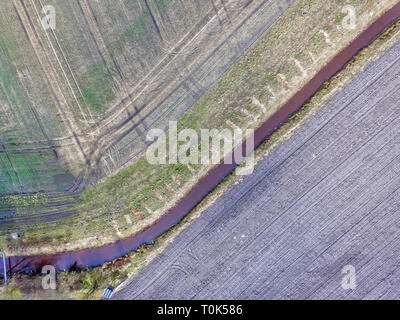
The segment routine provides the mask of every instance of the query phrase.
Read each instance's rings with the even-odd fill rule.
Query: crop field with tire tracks
[[[75,193],[89,182],[93,184],[120,170],[145,149],[145,134],[151,126],[165,127],[169,120],[178,119],[268,27],[263,19],[271,19],[271,24],[286,6],[286,2],[271,12],[266,1],[159,1],[121,1],[117,8],[106,1],[100,4],[92,1],[50,1],[57,13],[57,27],[53,30],[44,30],[41,25],[42,8],[50,3],[17,0],[8,2],[0,9],[2,19],[0,45],[2,88],[0,99],[2,108],[0,137],[1,147],[0,167],[1,225],[3,232],[10,233],[21,225],[35,225],[59,221],[74,213]],[[31,201],[39,193],[41,201]],[[156,119],[149,124],[148,119]]]
[[[10,255],[27,255],[75,250],[103,245],[136,234],[155,222],[182,199],[200,178],[209,172],[213,166],[181,165],[151,166],[142,155],[148,144],[145,140],[147,132],[154,128],[166,129],[170,120],[179,120],[179,128],[223,128],[227,127],[255,128],[271,116],[328,61],[358,34],[394,4],[394,0],[376,1],[371,7],[363,0],[347,1],[356,8],[359,19],[356,29],[349,31],[341,28],[343,1],[314,1],[222,0],[205,1],[119,0],[120,6],[111,5],[114,1],[95,2],[90,0],[56,1],[11,0],[0,8],[0,105],[2,109],[0,139],[0,246]],[[44,4],[54,5],[57,15],[57,28],[45,30],[41,23]],[[299,28],[308,31],[299,34]]]

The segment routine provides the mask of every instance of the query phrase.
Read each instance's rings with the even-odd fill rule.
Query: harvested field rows
[[[197,220],[177,237],[174,242],[129,284],[126,288],[114,295],[115,298],[154,299],[282,299],[355,298],[376,299],[399,298],[399,246],[400,146],[400,41],[383,56],[369,67],[338,93],[315,115],[290,138],[259,163],[253,175],[247,177],[225,194]],[[355,266],[357,283],[356,290],[342,290],[342,268],[346,265]]]
[[[168,121],[164,111],[175,112],[174,118],[179,117],[200,98],[204,92],[250,44],[258,38],[261,32],[277,19],[282,10],[262,12],[262,8],[267,8],[266,1],[228,1],[223,9],[222,2],[197,1],[171,2],[167,5],[159,1],[121,1],[121,7],[110,6],[105,2],[101,5],[88,1],[54,1],[58,20],[57,29],[44,30],[40,24],[43,2],[25,1],[10,1],[0,12],[3,18],[0,59],[0,105],[2,109],[0,139],[0,195],[20,195],[22,202],[26,194],[41,193],[67,192],[79,182],[77,175],[81,160],[92,154],[99,157],[94,171],[88,175],[92,183],[118,170],[144,148],[144,136],[149,128],[143,114],[147,110],[151,110],[151,116],[163,121],[162,128]],[[186,88],[186,72],[203,71],[202,89],[184,103],[184,109],[156,102],[165,98],[177,86]],[[31,225],[39,223],[39,217],[18,216],[18,209],[11,204],[1,212],[3,230],[23,224]],[[42,221],[55,222],[49,216],[57,217],[58,207],[45,210],[29,209],[30,213],[44,212]],[[253,16],[257,17],[258,24],[247,23],[239,29],[247,35],[242,38],[236,27]],[[129,146],[120,144],[111,138],[119,130],[125,130],[121,143],[129,142]],[[108,90],[117,98],[110,102],[106,96],[99,97],[94,95]],[[105,148],[109,155],[103,160],[102,138],[111,139]],[[179,90],[179,96],[170,95],[169,102],[180,101],[186,89]],[[229,21],[220,21],[221,10],[230,14]],[[110,103],[104,111],[98,110],[100,101]],[[74,209],[65,207],[60,216],[66,216],[66,212]],[[134,125],[134,131],[123,128]],[[263,19],[271,19],[269,24],[264,23]],[[136,121],[140,122],[141,129],[137,127]],[[137,104],[147,107],[138,109]],[[62,193],[59,201],[67,195]],[[89,96],[95,101],[86,101]],[[150,107],[150,99],[155,107]]]

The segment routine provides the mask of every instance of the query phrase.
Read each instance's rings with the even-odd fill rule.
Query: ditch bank
[[[156,238],[178,223],[237,166],[234,160],[234,153],[248,154],[254,150],[246,151],[246,141],[229,155],[232,164],[221,163],[211,170],[209,174],[200,180],[180,203],[168,212],[155,223],[135,236],[112,243],[101,247],[51,255],[23,256],[10,257],[5,261],[8,274],[19,273],[39,273],[44,265],[52,265],[58,270],[74,270],[95,267],[114,260],[131,252],[146,244],[152,244]],[[322,86],[334,76],[361,50],[366,47],[397,20],[400,18],[400,3],[398,3],[364,31],[350,44],[339,53],[328,63],[299,91],[279,110],[260,127],[254,132],[254,148],[256,148],[264,141],[294,113],[300,109]],[[0,263],[0,274],[3,275],[3,263]]]

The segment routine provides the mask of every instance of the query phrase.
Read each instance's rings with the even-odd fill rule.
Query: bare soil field
[[[322,109],[314,115],[287,140],[259,163],[253,175],[246,177],[211,206],[124,289],[113,298],[146,299],[385,299],[398,299],[400,294],[398,286],[399,206],[399,126],[400,42],[398,41],[391,49],[330,99]],[[357,276],[356,289],[348,290],[342,289],[342,268],[347,265],[354,266]]]

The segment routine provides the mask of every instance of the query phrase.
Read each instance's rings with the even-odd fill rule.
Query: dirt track
[[[399,236],[398,218],[400,189],[399,168],[400,150],[399,90],[400,82],[400,42],[334,97],[330,103],[291,138],[258,165],[254,173],[226,194],[187,229],[181,233],[175,241],[124,289],[114,295],[114,299],[205,299],[210,298],[221,299],[380,298],[399,298]],[[351,264],[357,269],[357,288],[352,292],[341,289],[342,267]]]

